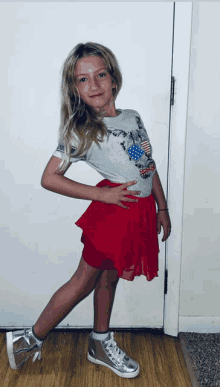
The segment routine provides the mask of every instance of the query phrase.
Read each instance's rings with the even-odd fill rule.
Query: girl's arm
[[[162,186],[159,176],[157,171],[156,171],[153,177],[152,192],[155,199],[157,203],[158,209],[163,209],[167,208],[167,204],[166,200]]]
[[[41,182],[41,186],[46,189],[53,192],[66,196],[74,198],[78,198],[88,200],[99,200],[100,192],[100,187],[86,185],[79,183],[65,177],[64,175],[72,163],[70,161],[66,168],[63,172],[55,171],[62,160],[58,157],[52,156],[47,165],[42,176]]]

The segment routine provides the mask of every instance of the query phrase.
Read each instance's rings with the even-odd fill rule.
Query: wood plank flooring
[[[42,353],[42,359],[32,362],[33,357],[29,358],[19,370],[12,370],[9,365],[6,346],[6,331],[0,330],[0,387],[99,387],[181,387],[192,387],[192,385],[186,365],[178,337],[171,337],[157,332],[161,330],[144,330],[120,331],[109,328],[114,332],[114,338],[118,345],[126,354],[139,363],[140,367],[140,374],[136,377],[132,379],[122,378],[106,367],[102,366],[96,365],[87,360],[88,337],[91,330],[53,330],[48,336],[43,346]]]

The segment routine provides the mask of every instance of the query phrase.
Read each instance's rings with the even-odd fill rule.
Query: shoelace
[[[41,358],[41,348],[39,348],[39,349],[35,354],[33,358],[33,362],[36,362],[34,361],[38,358],[39,361]]]
[[[114,333],[112,332],[110,332],[110,336],[111,336],[109,340],[105,340],[106,349],[109,351],[110,351],[115,355],[118,362],[122,362],[122,361],[126,354],[118,347],[116,342],[114,341],[113,336]]]
[[[25,339],[29,345],[31,345],[29,340],[29,336],[34,337],[35,340],[39,348],[38,349],[35,354],[33,358],[33,363],[38,358],[39,361],[41,358],[41,351],[44,340],[43,342],[41,342],[35,338],[30,330],[25,334]]]
[[[38,349],[38,350],[35,354],[33,358],[33,362],[36,362],[34,361],[38,358],[39,361],[41,358],[41,353],[42,347],[44,340],[43,342],[39,342],[39,341],[35,339],[39,348]]]

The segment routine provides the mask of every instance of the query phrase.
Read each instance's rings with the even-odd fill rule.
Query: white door
[[[80,243],[81,230],[74,224],[91,202],[86,200],[72,199],[46,191],[40,185],[41,176],[46,165],[57,145],[59,117],[59,72],[63,62],[69,52],[77,43],[90,41],[104,44],[115,53],[123,73],[123,87],[116,101],[116,108],[137,110],[141,116],[153,147],[153,155],[166,197],[167,187],[167,171],[173,25],[173,2],[157,3],[135,2],[119,3],[75,3],[1,3],[1,36],[8,36],[7,45],[2,45],[1,82],[4,98],[2,102],[4,108],[1,113],[4,124],[3,138],[5,146],[1,150],[3,164],[2,179],[6,182],[1,193],[2,212],[1,247],[7,257],[1,270],[3,295],[0,308],[5,311],[1,317],[1,327],[17,327],[30,326],[34,323],[54,292],[75,273],[84,246]],[[163,235],[163,228],[159,237],[159,277],[148,282],[144,276],[138,277],[132,282],[120,280],[117,289],[111,320],[110,327],[150,327],[159,328],[163,326],[165,254],[165,243],[161,242]],[[60,323],[59,327],[82,327],[89,328],[93,326],[93,293],[84,300]],[[72,164],[65,176],[88,185],[95,185],[104,178],[83,162]]]

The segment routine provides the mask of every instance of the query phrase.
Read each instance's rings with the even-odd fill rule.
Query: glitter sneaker
[[[109,331],[109,336],[105,340],[101,341],[102,340],[96,340],[92,338],[92,332],[89,336],[89,345],[87,355],[88,360],[95,364],[103,365],[111,369],[114,373],[123,378],[134,378],[139,374],[140,370],[139,364],[130,358],[119,348],[114,340],[114,333]]]
[[[41,357],[41,352],[42,346],[44,341],[40,341],[35,338],[32,332],[32,328],[25,328],[27,329],[11,332],[7,332],[6,335],[7,347],[7,351],[10,367],[13,369],[17,369],[21,367],[28,358],[34,355],[33,362],[38,358],[40,361]]]

